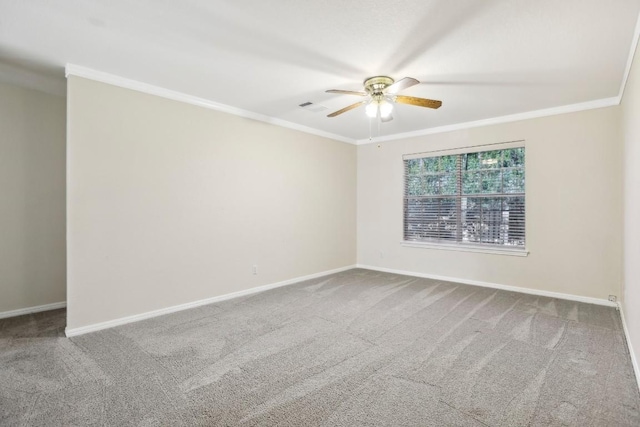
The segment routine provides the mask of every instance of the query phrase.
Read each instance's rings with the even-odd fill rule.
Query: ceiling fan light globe
[[[380,113],[381,118],[386,118],[390,116],[393,110],[393,104],[386,101],[382,101],[379,105]]]
[[[378,104],[375,102],[371,102],[366,106],[365,111],[367,116],[371,118],[375,118],[377,117],[378,109]]]

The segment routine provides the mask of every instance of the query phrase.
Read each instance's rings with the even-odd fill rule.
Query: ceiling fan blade
[[[326,116],[329,117],[334,117],[341,114],[356,108],[366,103],[366,101],[361,101],[354,104],[348,106],[332,113]]]
[[[389,122],[393,120],[393,116],[391,114],[386,117],[381,117],[381,122],[386,123],[384,122]]]
[[[330,93],[345,94],[349,95],[366,96],[367,96],[367,93],[365,92],[353,91],[345,90],[341,90],[331,89],[333,90],[328,90],[325,92]]]
[[[420,83],[419,81],[413,78],[409,77],[404,78],[399,80],[387,87],[385,92],[391,94],[395,94],[405,89]]]
[[[394,100],[399,103],[408,104],[418,106],[431,108],[436,109],[442,105],[442,101],[423,98],[413,97],[409,96],[397,95]]]

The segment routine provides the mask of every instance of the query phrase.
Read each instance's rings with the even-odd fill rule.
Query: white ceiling
[[[392,122],[372,126],[372,135],[381,137],[610,98],[619,96],[635,34],[640,5],[640,0],[347,0],[270,0],[135,0],[0,0],[0,79],[46,87],[55,92],[63,85],[64,66],[69,63],[191,95],[353,140],[366,140],[370,134],[370,123],[361,107],[334,118],[326,118],[326,114],[360,100],[356,97],[324,93],[327,88],[360,90],[364,77],[386,75],[398,79],[409,75],[423,82],[401,93],[444,101],[439,110],[397,104]],[[322,104],[329,109],[317,114],[297,106],[306,101]]]

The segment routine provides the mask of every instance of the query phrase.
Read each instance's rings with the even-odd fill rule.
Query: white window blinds
[[[475,246],[506,247],[516,249],[525,247],[525,149],[522,141],[481,148],[476,147],[465,150],[445,151],[404,156],[405,181],[404,214],[404,241],[415,242],[466,244]]]

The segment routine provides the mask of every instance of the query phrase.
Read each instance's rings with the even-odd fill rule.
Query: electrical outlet
[[[384,257],[384,252],[381,250],[379,250],[379,255],[382,260]]]
[[[253,275],[257,275],[258,273],[258,267],[257,265],[253,265],[252,268],[252,273]]]
[[[617,300],[617,296],[613,295],[609,295],[608,300],[612,302],[616,302]]]

